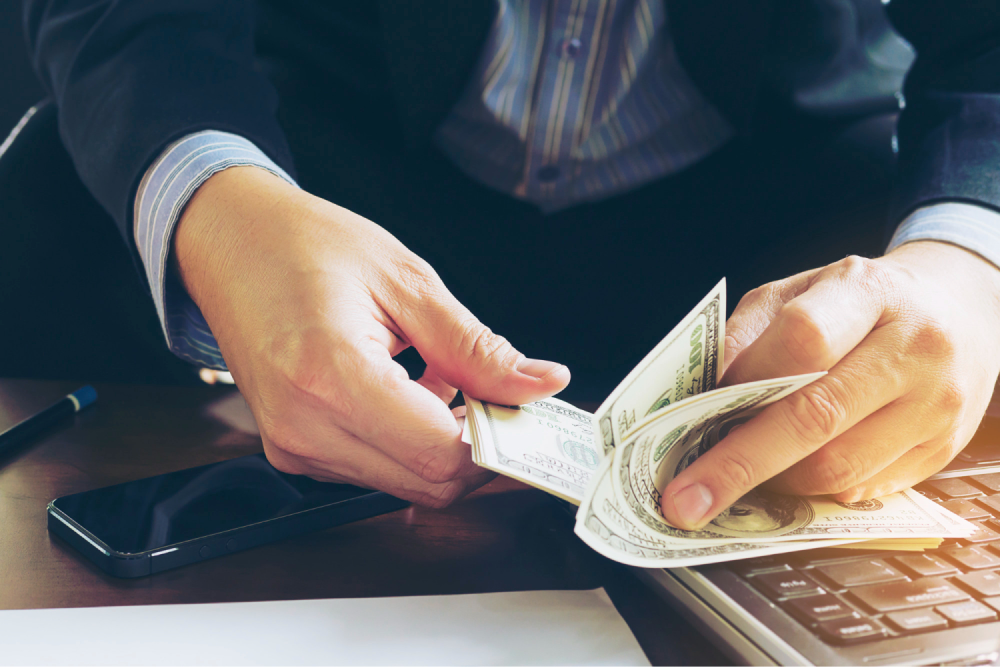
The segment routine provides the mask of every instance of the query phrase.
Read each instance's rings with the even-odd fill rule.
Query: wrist
[[[291,197],[299,197],[303,191],[265,170],[251,165],[227,168],[213,175],[202,184],[191,198],[175,228],[172,244],[173,264],[188,294],[204,312],[225,291],[220,288],[227,283],[227,277],[245,270],[264,258],[251,242],[255,231],[264,221],[273,217],[276,209]]]
[[[979,309],[995,313],[1000,317],[1000,268],[977,253],[955,244],[934,240],[921,240],[905,243],[890,251],[883,259],[902,267],[920,277],[927,277],[948,288],[953,286],[959,291],[954,296],[958,298],[971,294],[976,295],[975,301]]]

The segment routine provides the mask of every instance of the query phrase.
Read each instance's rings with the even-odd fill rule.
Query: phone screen
[[[242,527],[331,504],[373,492],[350,485],[318,482],[305,477],[283,473],[271,466],[262,453],[66,496],[53,501],[56,507],[110,547],[121,553],[136,554]]]

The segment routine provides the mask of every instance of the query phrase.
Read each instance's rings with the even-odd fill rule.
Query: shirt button
[[[549,183],[555,181],[560,175],[560,169],[554,165],[548,165],[540,168],[536,174],[537,180],[543,183]]]
[[[580,39],[576,38],[572,38],[564,41],[562,44],[562,51],[564,55],[570,58],[574,58],[577,57],[582,49],[582,43]]]

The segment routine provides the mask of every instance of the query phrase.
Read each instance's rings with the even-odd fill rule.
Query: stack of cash
[[[593,415],[554,397],[522,406],[497,406],[468,397],[463,435],[478,465],[524,482],[578,506],[575,533],[596,551],[617,561],[641,567],[679,567],[829,546],[918,550],[939,545],[942,539],[967,537],[975,527],[911,490],[857,503],[840,503],[827,498],[778,495],[758,488],[745,495],[700,531],[684,531],[665,522],[660,509],[661,493],[669,481],[738,426],[768,406],[824,375],[819,373],[716,388],[721,371],[725,320],[725,284],[723,280],[620,384]]]

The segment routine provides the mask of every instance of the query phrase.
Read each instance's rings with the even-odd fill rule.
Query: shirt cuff
[[[974,252],[1000,268],[1000,213],[986,207],[968,203],[949,202],[930,205],[916,210],[900,224],[889,244],[887,252],[912,241],[933,240],[947,242]]]
[[[178,356],[198,365],[226,371],[226,366],[216,341],[202,314],[175,276],[168,275],[168,262],[173,232],[185,207],[199,186],[215,173],[234,166],[254,166],[264,169],[294,185],[295,181],[250,141],[242,137],[221,131],[208,130],[185,136],[167,147],[144,175],[137,192],[135,206],[134,231],[137,248],[147,276],[158,315],[170,350]]]

